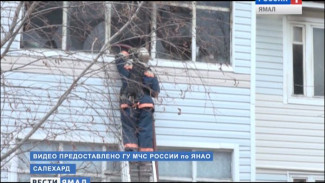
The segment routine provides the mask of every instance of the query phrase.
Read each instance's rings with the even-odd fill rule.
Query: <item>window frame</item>
[[[156,58],[156,33],[151,34],[151,60],[149,61],[150,65],[159,66],[182,68],[186,67],[198,69],[221,70],[227,72],[233,72],[234,62],[233,56],[234,54],[234,36],[233,32],[234,18],[234,2],[231,1],[230,8],[218,7],[212,7],[201,5],[196,5],[196,1],[193,1],[191,7],[192,11],[196,11],[196,9],[210,10],[217,11],[227,11],[229,8],[230,18],[230,41],[229,60],[230,64],[228,65],[216,63],[196,62],[196,36],[192,35],[192,43],[191,47],[192,55],[192,61],[186,61],[172,60]],[[74,51],[66,50],[67,48],[66,41],[67,43],[67,36],[68,30],[66,25],[68,24],[68,11],[69,1],[63,1],[63,9],[62,32],[62,42],[61,49],[37,48],[37,52],[32,48],[23,48],[19,47],[19,51],[15,51],[12,55],[18,55],[22,54],[32,56],[54,56],[54,55],[65,58],[67,56],[70,60],[69,56],[72,52],[77,59],[82,58],[83,60],[87,60],[91,61],[98,54],[94,53],[89,53],[81,51]],[[111,8],[111,3],[106,2],[105,19],[105,43],[107,43],[111,34],[110,28],[111,16],[111,11],[107,11]],[[158,2],[152,2],[153,11],[152,12],[152,27],[156,29],[156,19],[157,11],[156,6]],[[195,33],[196,23],[196,13],[191,13],[193,14],[192,21],[192,33]],[[102,56],[107,58],[111,57],[113,58],[114,56],[108,53]],[[23,31],[21,28],[20,32],[22,36]]]
[[[314,96],[314,67],[313,46],[313,28],[324,28],[323,20],[325,19],[308,17],[306,16],[297,17],[289,16],[288,17],[284,16],[283,19],[283,34],[284,38],[283,47],[283,58],[284,62],[283,75],[283,102],[286,104],[298,104],[315,105],[324,106],[324,96]],[[303,39],[303,72],[304,76],[303,80],[304,82],[304,95],[294,95],[294,90],[293,83],[294,85],[293,76],[293,56],[292,52],[293,38],[293,27],[303,27],[302,35]],[[307,87],[312,85],[313,87]]]
[[[192,161],[192,178],[184,178],[163,176],[159,176],[160,181],[161,180],[176,181],[191,181],[195,182],[197,181],[220,182],[226,182],[231,181],[238,182],[239,180],[239,145],[237,144],[219,143],[191,142],[179,141],[176,140],[172,142],[168,141],[161,141],[157,142],[158,147],[167,148],[181,148],[196,149],[191,151],[195,152],[197,150],[202,151],[202,149],[204,149],[208,151],[222,151],[231,152],[231,174],[232,178],[230,179],[223,179],[203,178],[197,178],[197,163],[196,161]],[[159,162],[158,165],[159,167]]]
[[[181,4],[175,3],[164,3],[162,2],[158,4],[162,4],[173,5],[183,7],[187,7],[192,9],[192,43],[191,48],[192,60],[190,61],[171,60],[169,59],[156,58],[156,34],[153,34],[151,38],[152,42],[151,47],[151,57],[154,58],[150,61],[151,65],[156,65],[164,67],[171,67],[182,68],[187,67],[197,69],[202,69],[219,70],[233,72],[234,62],[233,56],[234,54],[234,35],[233,31],[234,19],[234,3],[236,2],[231,1],[229,10],[230,16],[230,51],[229,62],[230,62],[229,66],[222,64],[217,63],[197,62],[196,59],[196,9],[207,10],[220,11],[224,11],[229,8],[217,7],[212,7],[201,5],[196,5],[196,1],[193,1],[191,7],[185,6]],[[156,27],[156,21],[157,9],[156,5],[159,3],[153,3],[153,19],[152,23],[154,30]]]
[[[324,176],[321,175],[316,173],[312,173],[310,174],[306,173],[290,172],[289,171],[288,182],[292,182],[296,179],[305,179],[307,183],[308,182],[313,182],[320,181],[324,181]]]

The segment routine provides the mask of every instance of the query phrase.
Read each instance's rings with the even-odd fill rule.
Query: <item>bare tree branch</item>
[[[47,113],[33,128],[24,138],[11,149],[7,151],[4,155],[1,156],[1,162],[9,156],[19,148],[37,131],[41,126],[58,108],[66,99],[67,97],[76,85],[78,82],[93,65],[97,62],[99,57],[103,54],[104,54],[108,47],[110,42],[121,33],[122,33],[125,28],[132,22],[138,13],[143,3],[142,1],[138,6],[136,11],[128,22],[117,32],[112,36],[109,40],[102,48],[99,53],[96,57],[82,72],[73,82],[70,86],[59,99],[55,106],[50,109]]]
[[[20,24],[13,33],[11,32],[4,37],[1,41],[1,47],[2,47],[7,43],[10,38],[11,40],[6,47],[5,51],[2,53],[1,54],[1,59],[6,55],[9,50],[11,45],[19,31],[27,20],[28,20],[29,17],[39,3],[39,1],[34,1],[31,6],[26,13],[25,17],[24,18],[20,23]],[[17,21],[15,21],[14,25],[11,25],[10,31],[13,31],[14,29],[17,25]],[[17,18],[19,14],[19,12],[18,14],[16,10],[15,15],[15,18]],[[16,8],[19,9],[19,10],[18,13],[20,10],[22,8]],[[21,1],[20,5],[22,3]]]
[[[18,32],[20,29],[24,24],[34,10],[38,4],[39,2],[34,1],[33,3],[26,13],[25,17],[24,18],[21,22],[19,26],[17,27],[16,27],[18,22],[17,21],[23,2],[20,2],[20,3],[17,8],[15,12],[15,13],[12,24],[10,25],[9,32],[6,34],[5,35],[3,39],[1,39],[1,47],[3,47],[6,42],[10,39],[15,37],[15,36]],[[14,31],[15,27],[17,29]]]

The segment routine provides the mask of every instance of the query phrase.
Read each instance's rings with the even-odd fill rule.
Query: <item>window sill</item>
[[[150,62],[149,62],[151,66],[165,67],[180,68],[194,69],[205,70],[221,71],[226,72],[232,72],[234,71],[232,66],[230,65],[228,66],[224,64],[212,63],[197,62],[189,61],[181,61],[173,60],[161,59],[157,58],[155,59],[151,59]]]
[[[40,58],[44,57],[51,58],[56,58],[72,60],[91,61],[96,58],[97,54],[98,53],[89,53],[78,51],[67,51],[51,49],[18,49],[20,50],[10,52],[9,51],[8,56],[20,56],[33,57]],[[98,61],[104,61],[108,62],[113,60],[115,58],[112,56],[107,54],[103,54],[99,59]]]
[[[288,104],[300,104],[311,105],[324,106],[324,97],[314,97],[298,96],[290,96],[292,97],[288,97]]]
[[[40,58],[41,57],[45,57],[65,59],[71,60],[88,61],[92,61],[97,55],[97,53],[89,53],[78,51],[68,51],[49,49],[22,49],[8,53],[8,56],[19,56],[36,57]],[[229,72],[234,72],[233,67],[230,65],[228,66],[224,64],[212,63],[197,62],[189,61],[182,61],[162,59],[157,58],[149,60],[149,65],[152,66],[164,67],[181,68],[193,69],[206,70],[218,71]],[[114,55],[104,54],[97,60],[100,62],[110,62],[114,60]]]

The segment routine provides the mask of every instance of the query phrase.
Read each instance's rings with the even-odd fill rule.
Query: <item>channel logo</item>
[[[256,13],[259,14],[302,14],[302,0],[256,0]]]
[[[30,183],[90,183],[90,177],[63,177],[57,178],[59,177],[31,177],[30,179]]]

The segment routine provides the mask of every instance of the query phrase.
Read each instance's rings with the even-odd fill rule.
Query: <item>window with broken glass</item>
[[[104,44],[108,42],[111,36],[117,33],[125,24],[129,22],[128,26],[112,40],[110,40],[110,52],[114,54],[124,49],[128,49],[131,47],[145,47],[150,51],[152,58],[186,61],[209,62],[215,63],[230,64],[231,26],[231,2],[224,1],[200,2],[191,2],[187,1],[181,2],[170,1],[162,2],[144,2],[133,21],[128,22],[136,11],[139,4],[133,1],[117,2],[101,2],[91,1],[69,2],[44,1],[38,5],[34,14],[25,25],[23,31],[21,48],[35,48],[58,49],[70,51],[75,51],[98,52]],[[30,7],[31,2],[26,2],[26,8]]]

